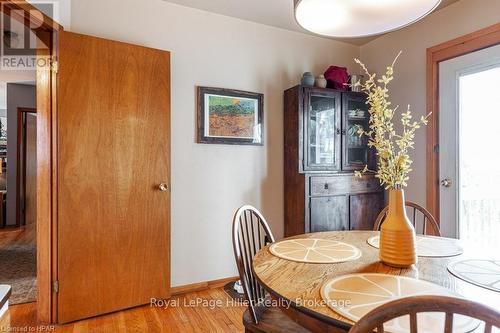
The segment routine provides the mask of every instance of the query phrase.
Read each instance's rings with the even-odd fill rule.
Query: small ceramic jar
[[[301,84],[305,86],[314,86],[315,82],[315,78],[313,74],[310,72],[305,72],[302,77]]]
[[[327,86],[327,81],[324,76],[325,75],[320,75],[316,78],[315,82],[315,86],[321,88],[326,88]]]

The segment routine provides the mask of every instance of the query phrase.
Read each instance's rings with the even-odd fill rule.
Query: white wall
[[[276,236],[281,237],[283,232],[283,91],[298,83],[302,72],[310,70],[320,74],[330,63],[354,67],[353,58],[359,55],[359,48],[351,45],[257,24],[155,0],[140,1],[132,0],[72,0],[71,31],[134,43],[171,51],[172,60],[172,284],[176,286],[237,275],[233,254],[230,231],[233,212],[242,204],[249,203],[261,209],[269,221]],[[195,90],[197,85],[241,89],[265,94],[265,116],[266,138],[264,147],[195,144],[196,117]]]
[[[42,11],[46,15],[47,15],[60,24],[64,27],[69,27],[71,24],[71,8],[72,0],[52,0],[49,2],[53,4],[53,7],[48,10],[48,8],[43,6],[45,2],[41,2],[37,0],[26,0],[29,2],[35,7]]]
[[[423,115],[429,113],[426,109],[426,49],[435,45],[500,22],[500,0],[462,0],[433,14],[421,21],[402,30],[385,35],[361,47],[361,58],[367,65],[371,71],[382,72],[392,61],[395,55],[402,49],[403,53],[398,63],[395,70],[397,76],[391,87],[391,92],[393,104],[399,104],[405,108],[407,104],[411,104],[415,115]],[[426,201],[426,148],[425,129],[421,129],[416,138],[416,150],[413,155],[414,165],[407,193],[409,199],[425,205]]]
[[[4,82],[0,82],[0,116],[2,117],[6,117],[7,115],[7,90],[7,84]]]

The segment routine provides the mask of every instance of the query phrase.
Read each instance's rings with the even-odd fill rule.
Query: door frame
[[[26,169],[23,170],[21,167],[21,156],[23,156],[23,166],[25,166],[25,162],[24,158],[26,155],[26,134],[23,128],[23,115],[27,113],[37,113],[36,108],[17,107],[17,162],[16,187],[17,191],[16,200],[16,225],[19,226],[21,225],[21,202],[20,197],[21,191],[21,178],[23,181],[23,185],[25,188],[26,174]],[[23,141],[23,148],[21,152],[20,145]]]
[[[429,123],[427,127],[427,140],[426,151],[427,175],[426,179],[427,189],[427,208],[434,217],[440,217],[440,203],[439,162],[439,66],[441,62],[486,48],[500,44],[500,22],[491,26],[437,45],[427,49],[427,81],[426,85],[427,109],[431,114],[429,118]]]
[[[37,319],[39,323],[48,324],[57,322],[56,313],[57,299],[53,291],[53,282],[56,276],[56,228],[56,199],[57,191],[55,179],[57,172],[56,156],[57,146],[56,134],[57,100],[57,57],[58,53],[57,44],[59,31],[63,31],[63,27],[41,12],[25,0],[0,0],[0,12],[22,23],[33,31],[37,36],[48,48],[37,51],[37,57],[51,60],[38,64],[36,71],[37,108],[37,225]],[[34,11],[38,15],[32,15]]]

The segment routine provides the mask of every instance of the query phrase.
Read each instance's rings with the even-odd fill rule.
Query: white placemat
[[[490,260],[469,259],[467,260],[456,261],[449,264],[448,269],[452,274],[459,278],[477,286],[495,291],[500,293],[500,261]]]
[[[347,275],[332,279],[326,282],[321,289],[321,296],[330,308],[342,316],[356,322],[373,309],[386,303],[400,298],[421,295],[436,295],[456,297],[458,296],[446,288],[429,282],[401,276],[371,273]],[[418,333],[432,333],[444,331],[445,313],[418,313]],[[458,333],[464,333],[476,329],[480,321],[455,314],[453,332]],[[405,316],[387,322],[383,327],[389,332],[395,333],[410,332],[409,316]]]
[[[296,262],[311,263],[337,263],[355,260],[361,257],[361,251],[356,247],[352,245],[338,241],[321,239],[293,239],[279,242],[271,245],[269,250],[274,255],[280,258]]]

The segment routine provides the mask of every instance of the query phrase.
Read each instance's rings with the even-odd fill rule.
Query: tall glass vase
[[[400,267],[409,267],[417,262],[415,229],[407,216],[405,208],[405,198],[403,189],[391,189],[389,192],[389,207],[388,214],[381,227],[380,240],[380,252],[379,256],[381,261],[389,266]]]

